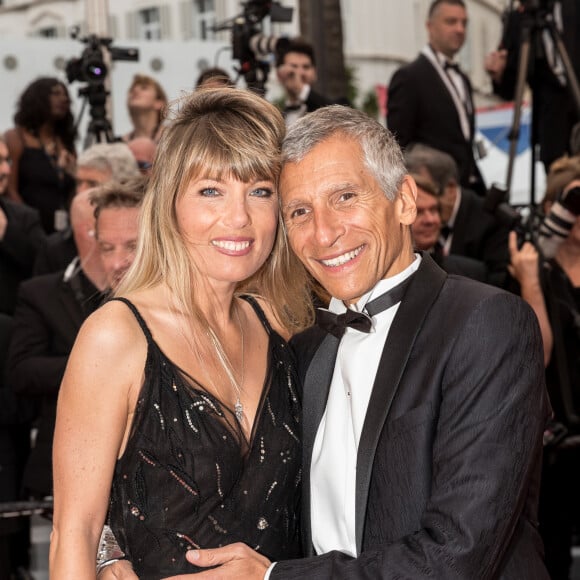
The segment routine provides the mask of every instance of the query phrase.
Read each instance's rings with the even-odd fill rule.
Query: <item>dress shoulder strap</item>
[[[241,295],[240,298],[244,300],[250,304],[253,308],[260,321],[268,333],[271,334],[273,330],[263,310],[259,304],[254,296],[250,295]]]
[[[137,308],[131,301],[126,298],[122,297],[115,297],[110,299],[112,300],[119,301],[125,303],[134,315],[142,330],[149,343],[154,343],[154,340],[152,334],[147,325],[145,321]]]

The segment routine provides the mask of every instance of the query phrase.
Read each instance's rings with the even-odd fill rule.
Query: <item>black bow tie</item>
[[[444,66],[444,70],[446,70],[446,71],[450,69],[454,70],[459,73],[460,73],[460,69],[458,64],[453,62],[447,61],[445,61]]]
[[[441,235],[443,239],[447,240],[447,239],[453,232],[453,228],[447,225],[445,225],[441,227],[440,234]]]
[[[371,317],[387,309],[401,301],[414,275],[413,274],[391,289],[365,305],[365,312],[358,312],[348,308],[343,314],[337,314],[326,309],[318,308],[316,312],[316,324],[328,332],[341,339],[347,327],[353,328],[361,332],[370,333],[372,326],[372,321]]]

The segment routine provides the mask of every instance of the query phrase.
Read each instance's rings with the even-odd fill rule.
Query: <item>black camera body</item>
[[[139,61],[139,51],[135,48],[118,48],[112,46],[112,39],[92,34],[79,39],[86,45],[79,58],[73,58],[68,61],[65,68],[68,83],[78,82],[85,83],[78,91],[79,96],[83,97],[88,101],[90,108],[91,121],[89,125],[89,133],[93,133],[98,141],[102,141],[104,137],[108,143],[115,140],[112,131],[111,125],[106,116],[106,104],[109,93],[104,84],[109,71],[105,59],[105,50],[107,50],[112,60]],[[78,37],[73,32],[73,38]]]
[[[287,38],[265,35],[262,31],[262,22],[268,15],[272,22],[292,22],[293,8],[283,7],[279,2],[264,0],[252,0],[242,4],[244,9],[242,14],[236,17],[231,25],[232,37],[232,57],[240,62],[238,72],[243,75],[249,88],[260,92],[264,92],[264,86],[269,70],[269,65],[266,60],[267,56],[281,49],[284,43],[288,42]]]
[[[73,58],[68,61],[65,70],[69,84],[76,81],[95,85],[103,84],[108,72],[108,68],[105,62],[103,49],[107,49],[111,56],[111,60],[136,61],[139,59],[139,53],[137,48],[117,48],[112,46],[112,38],[97,37],[99,36],[93,34],[80,39],[86,46],[79,58]]]

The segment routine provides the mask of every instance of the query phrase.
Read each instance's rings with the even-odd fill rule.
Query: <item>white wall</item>
[[[126,94],[134,74],[139,73],[151,75],[162,84],[170,99],[176,99],[185,92],[191,90],[201,69],[208,65],[218,64],[234,75],[229,52],[219,51],[229,46],[223,43],[190,41],[186,42],[133,42],[129,45],[139,48],[141,59],[137,62],[114,62],[110,72],[112,113],[111,120],[115,134],[119,135],[129,131],[130,125],[125,104]],[[0,44],[0,76],[2,87],[0,94],[0,132],[12,126],[17,99],[26,86],[38,76],[55,76],[66,82],[66,78],[62,66],[70,57],[80,57],[84,44],[73,40],[16,39],[7,40],[1,39]],[[75,82],[69,86],[75,114],[80,114],[81,100],[77,97],[78,89],[82,84]],[[14,69],[6,68],[7,59],[14,59],[17,65]],[[84,121],[81,136],[89,116],[88,107],[83,116]],[[129,46],[118,42],[117,46]],[[157,71],[158,63],[162,68]]]

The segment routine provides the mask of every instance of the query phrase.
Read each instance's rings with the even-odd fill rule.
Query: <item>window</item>
[[[213,27],[216,23],[215,0],[193,0],[193,37],[202,40],[213,40],[216,36]]]
[[[40,28],[37,32],[38,37],[49,38],[57,38],[58,36],[58,32],[57,28],[53,26],[49,26],[49,27]],[[1,4],[1,0],[0,0],[0,4]]]
[[[158,8],[152,8],[139,11],[139,38],[145,40],[161,40],[161,30],[160,13]]]

